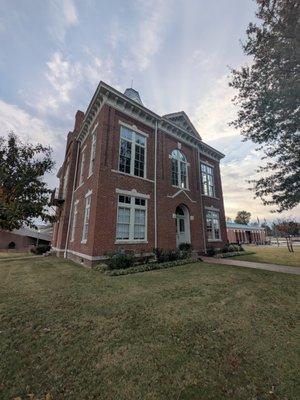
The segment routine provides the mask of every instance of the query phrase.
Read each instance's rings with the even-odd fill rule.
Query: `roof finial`
[[[133,86],[133,78],[131,81],[131,89]]]

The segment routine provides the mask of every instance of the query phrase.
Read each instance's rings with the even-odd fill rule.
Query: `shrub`
[[[136,263],[139,264],[147,264],[152,260],[154,255],[148,253],[143,250],[137,258],[136,256]]]
[[[12,241],[12,243],[11,241],[8,245],[8,249],[15,249],[16,247],[16,243]]]
[[[94,265],[92,268],[97,271],[104,272],[108,270],[108,265],[103,263],[99,263],[101,264]]]
[[[49,251],[50,251],[51,247],[50,245],[41,245],[37,246],[31,249],[31,252],[37,255],[41,255]]]
[[[192,259],[186,259],[184,260],[180,260],[172,261],[161,263],[150,263],[142,265],[138,265],[131,268],[125,269],[103,271],[105,272],[103,273],[109,276],[115,276],[131,274],[136,273],[149,271],[153,270],[157,270],[179,266],[194,263],[199,261]]]
[[[118,252],[116,253],[111,253],[109,256],[108,260],[106,262],[109,270],[110,269],[126,269],[132,267],[134,264],[134,254],[131,254]]]
[[[228,246],[229,248],[228,244],[225,244],[225,245],[221,251],[221,253],[223,253],[224,254],[229,252]]]
[[[208,256],[212,257],[216,255],[216,253],[217,253],[215,248],[211,247],[212,248],[207,248],[207,251],[206,252]]]
[[[191,244],[189,243],[181,243],[179,246],[179,250],[182,251],[191,252],[193,248]]]
[[[191,244],[189,243],[181,243],[179,246],[180,255],[181,257],[179,258],[184,259],[190,257],[192,253],[193,248]]]
[[[174,250],[165,250],[158,248],[154,248],[153,251],[156,257],[157,262],[160,263],[178,260],[182,258],[181,255],[180,251],[178,249]]]

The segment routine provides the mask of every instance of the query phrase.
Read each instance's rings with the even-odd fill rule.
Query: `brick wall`
[[[82,153],[83,148],[85,153],[84,176],[83,184],[79,187],[77,182],[73,200],[78,202],[78,208],[77,221],[74,241],[68,243],[69,254],[72,259],[90,265],[93,261],[84,259],[84,255],[98,259],[106,253],[121,248],[138,252],[151,252],[155,244],[154,203],[154,180],[155,130],[108,105],[104,105],[91,127],[90,132],[97,123],[96,160],[92,176],[88,177],[89,164],[91,148],[91,134],[80,145],[80,154],[77,169],[77,175],[79,175]],[[209,198],[202,195],[202,187],[198,152],[197,148],[159,130],[157,136],[157,225],[158,247],[166,249],[176,249],[176,228],[173,216],[178,205],[183,205],[189,210],[191,243],[196,250],[203,252],[207,246],[207,241],[205,237],[205,207],[213,207],[219,210],[221,227],[221,241],[209,243],[210,246],[222,247],[227,239],[219,163],[207,157],[202,159],[214,164],[214,176],[216,188],[216,198]],[[147,243],[125,244],[120,245],[115,243],[116,237],[117,203],[118,196],[116,189],[130,191],[135,190],[150,197],[147,201],[147,217],[148,221],[147,238]],[[139,178],[118,172],[120,134],[120,122],[132,125],[147,134],[147,172],[146,179]],[[67,230],[71,207],[72,189],[72,183],[75,172],[77,145],[72,139],[74,135],[69,138],[66,157],[71,166],[67,194],[64,205],[58,210],[59,222],[55,224],[53,246],[64,250],[67,236]],[[172,187],[170,153],[179,146],[189,162],[188,170],[189,189],[183,192],[177,187]],[[88,191],[92,191],[90,219],[87,243],[81,243],[84,216],[85,196]],[[65,161],[61,175],[63,176],[67,161]]]

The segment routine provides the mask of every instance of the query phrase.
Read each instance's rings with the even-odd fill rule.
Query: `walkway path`
[[[239,260],[237,259],[227,259],[208,257],[201,256],[201,259],[205,262],[211,264],[219,264],[232,266],[236,266],[250,268],[259,269],[277,272],[287,273],[291,274],[300,275],[300,268],[296,267],[264,263],[252,262]]]

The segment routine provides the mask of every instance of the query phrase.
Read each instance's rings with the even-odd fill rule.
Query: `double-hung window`
[[[173,150],[170,156],[172,165],[172,185],[185,189],[189,188],[188,187],[187,170],[187,161],[185,156],[182,152],[177,149],[176,149],[174,150]]]
[[[66,169],[63,180],[63,190],[62,194],[64,200],[65,199],[67,192],[67,187],[69,175],[69,163],[66,168]]]
[[[80,168],[79,182],[79,186],[83,184],[84,169],[85,159],[85,153],[84,151],[82,152]]]
[[[78,200],[74,202],[73,213],[72,225],[71,236],[71,242],[73,242],[75,237],[75,233],[77,222],[78,206]]]
[[[121,126],[120,141],[119,167],[119,171],[122,172],[144,178],[146,174],[146,137],[124,126]]]
[[[206,164],[201,163],[201,173],[202,177],[203,193],[208,196],[215,197],[214,175],[214,171],[213,167]]]
[[[147,206],[146,199],[133,196],[119,195],[118,198],[117,226],[116,231],[116,241],[132,241],[137,242],[146,240],[146,228]]]
[[[96,133],[95,131],[92,135],[91,150],[90,155],[89,172],[89,176],[91,176],[93,172],[94,168],[96,152]]]
[[[85,206],[83,223],[82,242],[83,243],[87,243],[89,224],[90,215],[91,201],[91,192],[90,192],[86,195],[85,200]]]
[[[219,213],[214,211],[207,211],[206,214],[206,224],[207,234],[208,240],[212,241],[215,240],[220,240],[221,238],[220,234],[220,230]]]

